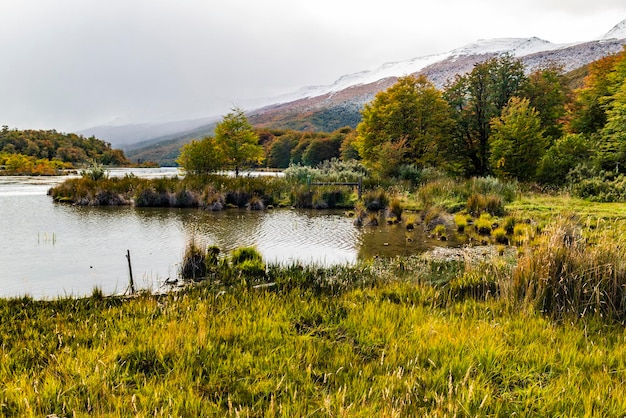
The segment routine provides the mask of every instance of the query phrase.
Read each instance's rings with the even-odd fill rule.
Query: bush
[[[97,161],[92,161],[89,167],[81,171],[81,176],[89,179],[94,181],[98,181],[103,180],[108,178],[107,172],[102,165],[96,162]]]

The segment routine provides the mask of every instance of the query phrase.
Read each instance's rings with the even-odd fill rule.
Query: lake
[[[383,225],[376,227],[355,227],[350,218],[340,211],[277,209],[254,211],[234,209],[212,212],[195,209],[112,207],[86,207],[54,203],[46,193],[50,187],[68,177],[50,177],[0,176],[0,297],[31,296],[38,299],[69,295],[78,296],[89,295],[97,285],[106,294],[125,293],[129,280],[127,249],[130,253],[134,280],[137,288],[158,290],[167,278],[176,278],[186,244],[192,239],[203,245],[217,245],[225,252],[241,246],[255,246],[267,262],[333,265],[354,262],[360,259],[376,256],[386,257],[419,253],[436,246],[455,245],[455,241],[444,243],[426,237],[419,229],[409,233],[402,225]],[[178,174],[175,168],[133,169],[133,174],[143,177],[174,176]],[[110,176],[122,176],[128,173],[128,168],[109,171]]]

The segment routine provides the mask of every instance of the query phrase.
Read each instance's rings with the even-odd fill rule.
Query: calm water
[[[208,212],[195,209],[161,209],[121,207],[81,207],[54,203],[46,193],[50,186],[63,179],[51,177],[0,177],[0,297],[30,295],[36,298],[47,298],[66,295],[89,295],[95,286],[101,287],[105,294],[122,293],[127,289],[129,273],[125,251],[130,250],[134,280],[138,288],[158,289],[167,278],[175,278],[186,243],[192,239],[205,245],[214,244],[226,252],[240,246],[254,245],[269,262],[294,262],[327,264],[352,263],[361,258],[377,255],[388,256],[421,252],[441,242],[431,240],[416,232],[409,233],[400,225],[360,228],[354,227],[351,220],[338,211],[311,211],[280,209],[262,211],[229,210],[218,212]],[[174,169],[147,169],[135,171],[136,175],[149,177],[178,174]],[[116,170],[110,175],[123,175],[128,171]]]

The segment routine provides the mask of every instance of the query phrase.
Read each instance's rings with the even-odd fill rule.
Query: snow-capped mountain
[[[532,38],[504,38],[484,40],[480,40],[462,47],[444,53],[415,58],[404,61],[386,63],[373,70],[364,71],[340,77],[333,85],[305,87],[293,93],[276,98],[276,102],[287,102],[308,97],[314,97],[343,90],[350,87],[373,83],[383,79],[417,73],[431,65],[447,60],[454,60],[462,57],[489,54],[495,54],[507,52],[518,58],[532,53],[557,49],[562,45],[553,44],[548,41],[534,37]]]
[[[386,63],[375,69],[342,76],[333,85],[305,87],[293,93],[276,98],[276,102],[286,102],[319,96],[359,85],[364,85],[376,82],[387,78],[419,73],[430,66],[447,61],[454,61],[466,57],[491,55],[508,53],[517,58],[529,57],[535,54],[563,51],[588,43],[557,44],[535,37],[529,38],[510,38],[482,39],[451,51],[439,54],[413,58],[405,61]],[[619,40],[626,39],[626,19],[614,27],[597,41],[608,40]],[[589,63],[583,59],[579,66]],[[610,48],[613,53],[621,49]],[[573,62],[570,66],[579,64],[579,62]]]
[[[555,44],[537,37],[525,38],[504,38],[480,40],[448,52],[410,59],[405,61],[386,63],[375,69],[342,76],[334,84],[323,86],[309,86],[287,95],[281,96],[273,100],[275,104],[250,112],[256,124],[275,122],[281,118],[278,114],[284,114],[289,117],[295,113],[312,112],[323,109],[359,109],[373,98],[376,93],[389,87],[401,76],[423,74],[440,89],[457,75],[471,71],[475,64],[500,54],[507,53],[521,60],[528,72],[553,64],[561,66],[564,72],[573,70],[610,54],[620,52],[626,43],[626,18],[600,38],[591,41],[567,44]]]
[[[403,61],[386,63],[377,68],[343,76],[330,85],[322,86],[308,86],[289,94],[265,101],[266,106],[247,112],[250,122],[258,126],[293,127],[304,130],[333,130],[328,125],[320,126],[311,121],[318,114],[323,114],[326,119],[333,119],[341,126],[357,123],[364,104],[372,100],[377,92],[382,91],[394,84],[398,77],[413,74],[424,74],[437,88],[442,88],[457,75],[471,71],[476,64],[503,53],[508,53],[521,60],[528,72],[553,64],[561,66],[564,72],[576,69],[610,54],[620,52],[626,43],[626,20],[623,20],[604,35],[596,39],[585,42],[566,44],[555,44],[537,37],[525,38],[504,38],[480,40],[444,53],[418,57]],[[196,128],[167,136],[173,140],[180,140],[181,144],[201,131]],[[163,142],[163,137],[142,142],[141,147],[150,143]]]
[[[608,32],[601,38],[603,39],[625,39],[626,37],[626,19],[616,25]]]

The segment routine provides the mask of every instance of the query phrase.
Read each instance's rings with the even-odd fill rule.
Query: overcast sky
[[[593,39],[601,36],[626,17],[626,0],[446,0],[424,1],[396,0],[0,0],[0,124],[15,128],[54,129],[67,132],[102,124],[165,121],[224,115],[233,105],[245,108],[256,105],[258,99],[289,93],[303,86],[331,84],[342,75],[375,68],[384,63],[445,52],[482,38],[536,36],[559,44]]]

